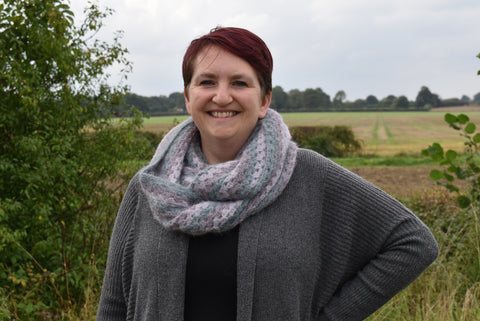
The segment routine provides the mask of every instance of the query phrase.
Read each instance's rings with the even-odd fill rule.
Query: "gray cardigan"
[[[300,320],[363,320],[415,279],[438,256],[438,246],[429,229],[410,211],[400,203],[363,179],[314,152],[300,149],[292,178],[281,196],[267,208],[247,219],[240,225],[238,251],[237,282],[237,320],[289,321]],[[182,320],[183,313],[186,258],[188,250],[188,235],[164,229],[153,217],[145,197],[142,193],[137,174],[130,183],[119,210],[110,243],[109,254],[97,317],[97,321],[133,320],[138,321]]]

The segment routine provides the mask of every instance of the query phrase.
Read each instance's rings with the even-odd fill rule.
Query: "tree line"
[[[369,95],[364,99],[357,99],[353,101],[348,101],[345,91],[341,90],[332,98],[320,88],[308,88],[304,90],[294,89],[287,92],[280,86],[275,86],[272,91],[272,99],[271,108],[281,112],[359,111],[400,110],[429,110],[436,107],[444,107],[461,106],[480,103],[480,92],[475,95],[471,98],[465,95],[460,98],[456,98],[442,99],[438,94],[432,93],[427,86],[422,86],[417,95],[415,100],[411,101],[405,95],[398,96],[392,95],[379,99],[374,95]],[[179,92],[174,92],[167,96],[163,95],[148,97],[130,93],[124,99],[125,110],[133,106],[143,113],[153,116],[173,114],[186,114],[183,93]]]

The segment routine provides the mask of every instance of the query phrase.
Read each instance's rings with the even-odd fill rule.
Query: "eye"
[[[199,82],[200,86],[212,86],[214,85],[214,81],[210,80],[203,80]]]
[[[238,80],[233,82],[233,86],[238,87],[246,87],[249,85],[244,81]]]

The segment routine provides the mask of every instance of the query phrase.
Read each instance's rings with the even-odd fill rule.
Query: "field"
[[[445,147],[458,150],[462,149],[462,143],[459,139],[458,132],[448,128],[443,118],[447,110],[440,111],[420,112],[370,112],[348,113],[286,113],[282,115],[288,126],[344,125],[351,127],[357,137],[364,142],[363,154],[389,155],[418,153],[434,141],[440,143]],[[182,121],[188,116],[170,116],[168,117],[156,117],[145,120],[144,126],[146,130],[156,131],[167,130],[172,127],[175,121]],[[480,108],[464,112],[477,124],[480,120]],[[457,108],[449,110],[457,115],[461,109]]]
[[[286,113],[282,115],[288,126],[345,125],[351,127],[357,138],[361,139],[363,143],[362,154],[380,157],[398,158],[402,155],[408,155],[412,157],[421,157],[421,151],[434,142],[438,142],[445,148],[461,151],[463,147],[463,142],[458,132],[448,127],[444,120],[445,113],[450,112],[455,114],[466,113],[474,123],[480,124],[480,108],[470,108],[466,110],[462,108],[454,108],[423,112],[370,112],[348,113]],[[417,194],[437,187],[429,177],[429,172],[435,165],[404,166],[408,164],[390,166],[364,166],[355,161],[345,165],[349,169],[372,182],[393,195],[402,197]],[[175,122],[184,120],[188,116],[177,116],[175,117],[156,117],[145,120],[144,126],[145,130],[156,131],[168,130]],[[344,160],[335,160],[343,165]]]

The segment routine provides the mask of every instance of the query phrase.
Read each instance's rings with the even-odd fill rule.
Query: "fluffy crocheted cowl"
[[[159,145],[149,165],[140,171],[140,181],[155,219],[167,229],[176,230],[195,235],[211,232],[222,232],[232,229],[248,217],[259,212],[273,202],[282,192],[289,181],[295,166],[297,147],[292,141],[288,128],[279,114],[272,110],[268,110],[266,117],[259,120],[251,135],[234,160],[214,165],[208,164],[201,150],[200,133],[191,118],[174,127],[164,138]]]

